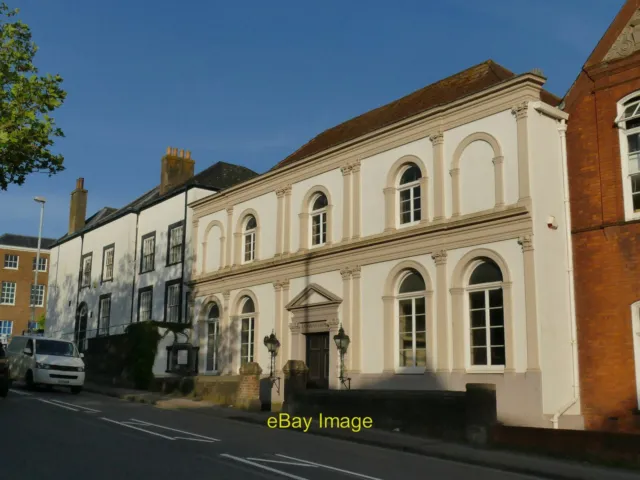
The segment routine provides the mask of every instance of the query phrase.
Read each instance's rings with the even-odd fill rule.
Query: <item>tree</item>
[[[50,176],[63,170],[63,155],[53,153],[48,149],[54,145],[54,137],[64,137],[63,131],[55,126],[55,121],[49,114],[63,103],[67,93],[61,88],[62,78],[58,75],[38,76],[38,69],[32,62],[38,48],[31,39],[31,31],[28,25],[19,20],[13,22],[12,18],[19,13],[18,9],[12,10],[2,1],[0,7],[0,190],[6,190],[10,184],[22,185],[29,174],[36,172],[46,173]]]
[[[46,317],[44,313],[42,313],[38,319],[37,322],[37,327],[39,330],[43,330],[45,328],[46,318]]]

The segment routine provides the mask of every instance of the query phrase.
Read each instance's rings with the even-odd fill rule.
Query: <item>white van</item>
[[[47,338],[36,335],[23,335],[12,337],[7,350],[10,377],[13,381],[17,380],[24,381],[29,389],[37,385],[60,386],[69,386],[72,393],[77,394],[81,392],[85,379],[83,354],[79,353],[74,343],[64,340]]]

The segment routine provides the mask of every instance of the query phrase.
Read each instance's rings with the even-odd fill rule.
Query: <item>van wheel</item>
[[[33,378],[33,373],[30,369],[26,374],[25,379],[27,389],[31,390],[34,389],[35,386]]]
[[[71,389],[71,393],[74,394],[78,394],[82,391],[82,387],[80,386],[72,386]]]

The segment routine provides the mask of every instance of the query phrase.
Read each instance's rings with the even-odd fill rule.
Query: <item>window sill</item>
[[[0,303],[0,306],[15,306],[15,303]]]
[[[465,370],[467,374],[504,374],[505,368],[504,366],[494,367],[488,366],[483,367],[469,367]]]
[[[183,262],[181,261],[176,261],[178,262],[168,263],[167,262],[166,267],[170,267],[172,266],[179,265]]]
[[[143,271],[141,270],[139,274],[141,275],[144,274],[152,272],[156,271],[155,270],[155,268],[152,269]]]
[[[426,371],[426,367],[395,367],[395,374],[408,375],[423,375]]]
[[[408,222],[410,223],[399,224],[397,228],[400,229],[402,229],[417,226],[421,224],[421,220],[417,220],[419,221]]]
[[[4,266],[6,267],[2,267],[6,270],[18,270],[18,267],[8,267]]]
[[[101,284],[109,283],[113,281],[113,278],[109,278],[107,279],[103,279],[101,280]]]

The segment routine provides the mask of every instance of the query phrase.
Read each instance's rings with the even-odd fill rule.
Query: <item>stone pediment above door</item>
[[[317,307],[338,306],[342,301],[342,299],[326,289],[314,283],[308,285],[284,307],[289,310],[306,309],[313,307]]]

